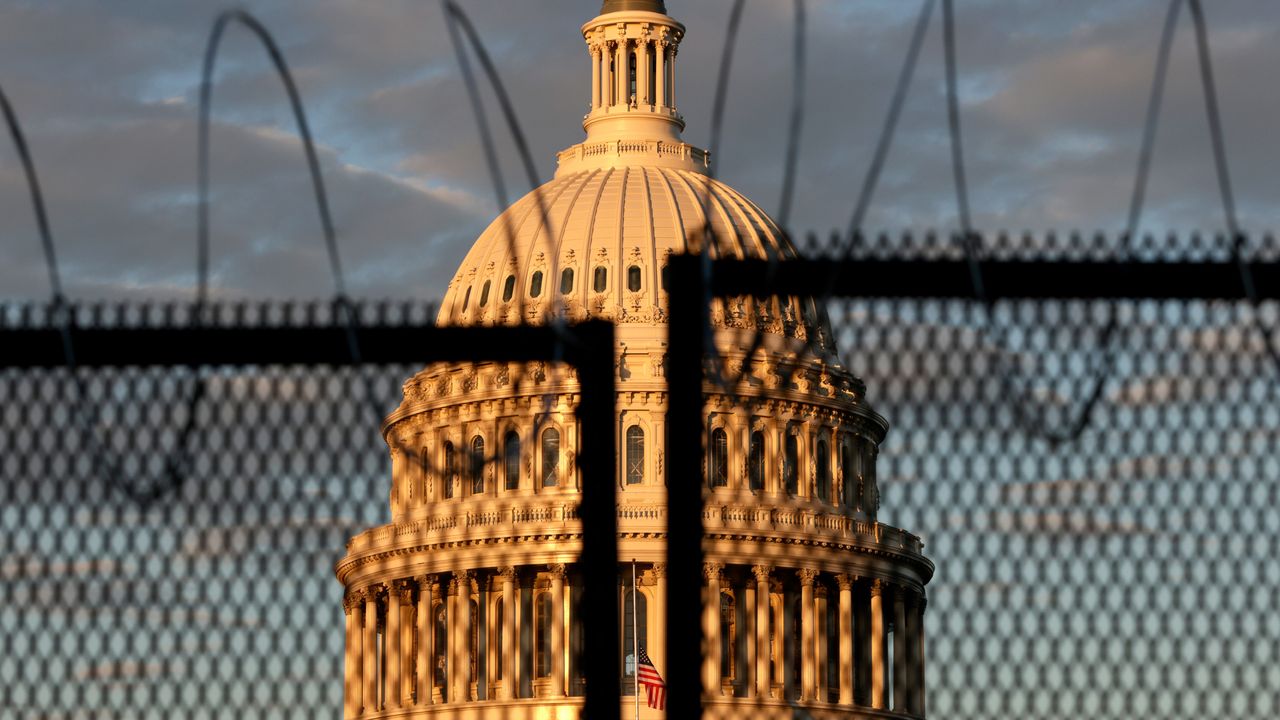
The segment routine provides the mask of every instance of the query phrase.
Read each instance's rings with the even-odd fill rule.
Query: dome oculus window
[[[595,268],[593,276],[593,287],[594,291],[599,293],[607,291],[607,269],[603,266],[599,266]]]
[[[447,441],[443,444],[444,464],[443,475],[441,479],[442,485],[442,492],[443,498],[448,499],[452,498],[454,494],[454,485],[457,474],[457,466],[455,449],[452,442]]]
[[[749,467],[749,479],[750,489],[754,491],[763,491],[765,472],[765,460],[764,437],[763,433],[759,431],[752,431],[750,438],[749,455],[748,459]]]
[[[560,292],[566,295],[572,292],[574,284],[574,270],[571,268],[566,268],[562,271],[560,283]]]
[[[783,478],[785,491],[789,494],[794,495],[798,494],[798,481],[799,477],[798,466],[798,437],[792,433],[787,433],[785,440],[785,446],[783,468]]]
[[[521,452],[519,435],[512,431],[507,433],[504,439],[504,468],[505,488],[509,490],[519,489],[520,460]]]
[[[831,482],[829,446],[826,437],[819,437],[816,447],[815,470],[816,494],[818,499],[823,502],[829,502]]]
[[[504,282],[502,297],[502,302],[510,302],[514,294],[515,284],[516,279],[514,275],[509,275]]]
[[[627,275],[627,286],[629,291],[634,292],[639,292],[641,288],[641,280],[642,278],[640,266],[633,265],[628,268]]]
[[[549,428],[543,431],[541,442],[542,480],[543,487],[554,487],[558,485],[558,469],[560,446],[560,435],[557,429]]]
[[[644,477],[644,431],[639,425],[633,425],[626,431],[626,484],[641,484]]]
[[[541,295],[543,279],[543,271],[536,271],[531,278],[530,287],[530,297],[537,298]]]
[[[471,490],[473,494],[480,494],[484,492],[484,475],[485,455],[484,440],[481,436],[477,436],[472,440],[471,451],[468,464],[468,472],[471,483]]]
[[[726,432],[721,428],[717,428],[712,431],[710,444],[711,448],[709,473],[712,487],[726,487],[728,483],[728,445]]]

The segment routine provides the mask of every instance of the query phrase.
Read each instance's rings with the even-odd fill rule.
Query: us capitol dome
[[[810,303],[784,298],[717,300],[711,309],[716,345],[729,373],[744,377],[734,394],[706,385],[704,599],[704,632],[712,650],[703,662],[704,707],[722,716],[846,718],[924,717],[924,587],[934,572],[917,536],[877,522],[876,456],[889,425],[864,400],[864,386],[836,361],[829,327]],[[581,539],[576,377],[570,367],[481,363],[430,365],[405,382],[403,402],[382,425],[392,456],[391,523],[355,535],[335,571],[346,592],[345,718],[577,718],[582,708]],[[667,318],[664,265],[671,254],[704,249],[714,257],[786,258],[796,254],[787,237],[757,204],[708,175],[708,153],[681,140],[685,122],[677,110],[677,52],[686,30],[658,0],[606,0],[599,16],[581,26],[590,54],[590,112],[584,117],[585,141],[559,153],[556,177],[507,209],[476,241],[450,283],[437,319],[440,325],[492,325],[603,318],[616,322],[618,516],[620,633],[624,712],[632,714],[636,644],[665,675],[666,484],[701,479],[668,477],[664,466]],[[641,717],[666,716],[642,702]],[[639,562],[633,594],[631,558]]]

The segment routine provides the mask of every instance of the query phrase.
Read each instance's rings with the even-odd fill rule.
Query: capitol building
[[[736,389],[706,385],[705,477],[670,477],[664,468],[667,324],[666,263],[670,255],[702,250],[714,257],[787,258],[796,254],[787,237],[758,205],[708,174],[708,152],[685,143],[678,105],[678,53],[686,28],[668,14],[663,0],[605,0],[599,15],[581,27],[591,62],[582,68],[589,104],[584,142],[559,152],[556,177],[508,208],[475,242],[448,286],[437,320],[440,325],[482,326],[600,318],[616,323],[616,434],[622,708],[632,716],[636,692],[634,647],[641,647],[665,676],[666,487],[673,483],[706,483],[704,586],[687,594],[704,601],[703,628],[710,650],[702,660],[704,707],[718,718],[917,718],[925,716],[925,586],[934,572],[917,535],[878,522],[877,452],[889,425],[865,400],[865,387],[838,362],[823,315],[801,299],[728,299],[712,305],[715,345],[729,373],[743,376]],[[581,618],[579,433],[574,412],[580,390],[574,370],[554,364],[475,363],[430,365],[405,382],[403,401],[382,425],[391,454],[390,523],[355,535],[335,570],[343,586],[346,629],[344,718],[577,718],[582,707],[584,627]],[[640,717],[666,717],[641,700]]]

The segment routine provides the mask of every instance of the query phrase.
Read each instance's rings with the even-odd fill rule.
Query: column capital
[[[836,574],[835,578],[838,589],[842,591],[851,590],[854,579],[854,577],[848,574]]]
[[[343,600],[343,604],[344,612],[349,612],[358,606],[363,604],[363,590],[354,590],[345,594]]]
[[[654,562],[649,571],[655,579],[660,578],[665,578],[667,565],[663,562]]]
[[[810,568],[803,568],[796,571],[802,585],[805,586],[812,587],[819,573],[818,570]]]
[[[449,588],[449,595],[460,595],[464,593],[469,597],[473,578],[473,572],[468,570],[462,570],[460,571],[455,571],[453,577],[450,581]]]
[[[884,588],[885,582],[878,578],[876,578],[871,580],[870,587],[871,596],[880,596]]]
[[[769,582],[772,569],[771,566],[761,564],[757,565],[753,565],[751,569],[756,581],[765,583]]]
[[[374,583],[364,588],[361,592],[365,602],[377,602],[385,593],[386,588],[384,584],[380,583]]]
[[[517,569],[513,566],[504,566],[499,568],[498,574],[504,582],[515,582],[518,578]]]
[[[436,576],[429,574],[422,574],[414,577],[419,589],[422,589],[432,587],[436,582]]]
[[[703,565],[704,578],[709,582],[713,580],[720,581],[722,572],[725,564],[718,562],[705,562]]]
[[[412,587],[410,583],[407,579],[400,579],[392,581],[390,590],[391,596],[397,597],[402,603],[410,602],[412,598]]]
[[[548,566],[548,573],[555,579],[563,580],[567,573],[566,563],[550,563]]]

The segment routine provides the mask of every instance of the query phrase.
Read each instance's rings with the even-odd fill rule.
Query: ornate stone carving
[[[836,574],[835,578],[838,589],[842,591],[851,590],[853,582],[853,576],[846,574]]]
[[[752,565],[751,571],[757,582],[769,582],[772,569],[769,565]]]
[[[800,580],[802,585],[808,586],[812,586],[819,574],[818,570],[810,568],[803,568],[796,571],[797,575]]]
[[[713,580],[720,581],[724,565],[723,563],[711,561],[703,563],[703,570],[704,578],[709,582]]]
[[[883,589],[883,580],[876,578],[870,582],[870,592],[872,596],[881,596]]]
[[[518,582],[518,574],[516,568],[512,566],[505,566],[500,568],[499,567],[498,576],[505,582]]]
[[[567,571],[566,565],[563,563],[553,563],[548,565],[548,573],[554,578],[558,578],[562,580],[566,577]]]
[[[657,562],[652,564],[650,571],[655,578],[666,578],[666,563]]]

